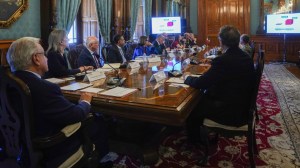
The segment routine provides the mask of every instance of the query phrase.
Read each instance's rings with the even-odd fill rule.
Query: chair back
[[[85,47],[83,44],[80,44],[78,45],[74,48],[71,49],[68,54],[68,59],[70,64],[72,68],[72,69],[76,69],[79,68],[78,63],[78,59],[81,52]]]
[[[101,49],[101,53],[102,57],[103,58],[106,63],[107,61],[107,56],[109,49],[111,46],[111,44],[107,44],[109,43],[105,44]]]
[[[33,135],[33,118],[32,109],[31,94],[29,89],[27,85],[21,80],[13,75],[8,67],[0,67],[1,80],[0,89],[1,101],[0,106],[1,110],[0,117],[0,130],[3,135],[5,146],[4,145],[6,155],[8,159],[18,160],[19,164],[23,167],[35,167],[38,163],[38,153],[34,151],[33,145],[31,140]]]

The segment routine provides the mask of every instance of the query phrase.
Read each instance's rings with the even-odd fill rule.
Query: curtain
[[[58,13],[57,11],[58,17],[58,22],[56,28],[61,29],[63,29],[69,32],[72,26],[77,15],[78,10],[81,2],[81,0],[57,0],[57,5]]]
[[[112,4],[112,0],[96,0],[96,6],[98,19],[99,29],[101,37],[101,49],[105,44],[106,43],[110,43],[110,39],[109,34],[110,36],[111,22],[111,18]]]
[[[130,21],[131,19],[130,26],[130,40],[134,39],[133,38],[133,35],[135,31],[136,27],[137,18],[138,14],[139,4],[140,6],[140,0],[131,0],[130,9],[131,13],[130,11]]]
[[[179,3],[177,2],[173,2],[173,16],[179,16]]]
[[[144,0],[144,23],[145,35],[148,36],[150,35],[150,26],[152,14],[152,0]]]
[[[167,0],[166,3],[166,16],[170,16],[168,17],[173,16],[172,13],[172,6],[173,0]]]

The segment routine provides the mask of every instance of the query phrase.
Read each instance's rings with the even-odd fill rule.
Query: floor
[[[295,64],[286,64],[285,67],[299,79],[300,79],[300,66],[296,66]]]

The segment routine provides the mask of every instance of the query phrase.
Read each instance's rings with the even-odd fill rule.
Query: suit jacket
[[[207,109],[207,111],[197,111],[200,113],[206,113],[211,116],[207,116],[207,117],[218,121],[219,123],[232,125],[237,126],[247,123],[248,119],[248,109],[250,104],[250,100],[255,80],[255,74],[254,70],[253,61],[247,54],[237,47],[233,48],[230,48],[222,55],[214,59],[211,64],[211,68],[205,73],[201,76],[197,78],[193,77],[187,77],[184,83],[196,88],[205,90],[205,95],[202,101],[206,101],[206,103],[202,103],[202,109]]]
[[[109,49],[107,56],[107,62],[112,63],[121,63],[122,65],[123,61],[122,56],[119,50],[119,49],[116,44],[113,44]],[[126,54],[124,53],[126,53],[123,48],[122,48],[124,56],[127,61],[128,61],[132,58],[126,58]]]
[[[153,46],[153,51],[154,49],[153,53],[159,55],[161,55],[164,49],[166,49],[165,45],[164,44],[160,44],[156,41],[154,41]]]
[[[97,67],[94,59],[93,56],[87,48],[85,47],[81,52],[78,59],[78,66],[93,66],[95,70],[96,68],[97,70]],[[99,65],[101,68],[101,62],[99,61],[100,57],[97,53],[96,57]]]
[[[132,59],[134,59],[139,56],[143,56],[144,52],[148,57],[151,53],[152,46],[143,46],[139,44],[134,50],[133,56]]]
[[[76,105],[68,101],[63,95],[58,85],[49,82],[45,80],[41,79],[34,74],[30,72],[26,71],[16,71],[15,75],[25,82],[28,86],[30,90],[32,98],[33,105],[34,123],[35,132],[36,136],[43,137],[53,135],[57,133],[64,127],[71,124],[82,121],[85,119],[91,108],[89,104],[85,102],[81,101]],[[80,145],[80,138],[76,134],[69,138],[64,142],[46,150],[45,153],[47,159],[46,162],[49,167],[57,167],[58,164],[60,164],[73,153],[77,150]]]
[[[56,77],[60,77],[72,75],[79,73],[80,73],[80,69],[68,69],[68,67],[67,60],[59,53],[52,50],[50,50],[47,54],[48,61],[48,65],[49,71],[45,74],[45,78]]]

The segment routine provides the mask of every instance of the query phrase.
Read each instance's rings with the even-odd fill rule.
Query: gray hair
[[[65,39],[63,38],[67,36],[67,32],[65,30],[59,29],[55,29],[57,30],[53,30],[50,34],[48,40],[48,45],[49,45],[47,50],[46,53],[48,54],[49,51],[52,50],[56,52],[62,52],[64,51],[60,51],[59,44],[60,46],[60,43]]]
[[[6,57],[9,65],[10,65],[11,71],[14,72],[18,70],[27,70],[32,64],[32,57],[37,51],[37,44],[41,43],[40,42],[40,39],[32,37],[23,37],[13,42],[8,50]]]
[[[96,39],[98,38],[94,36],[91,36],[87,37],[86,43],[86,47],[89,47],[90,44],[97,42],[99,43],[98,39]]]

